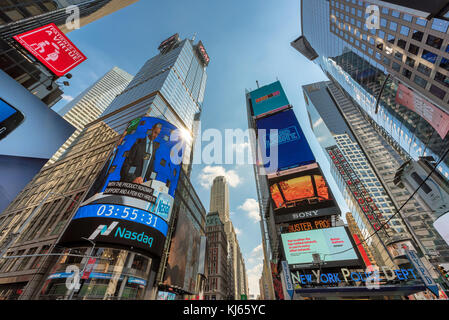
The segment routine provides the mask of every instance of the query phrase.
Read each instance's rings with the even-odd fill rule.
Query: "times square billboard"
[[[341,212],[330,189],[321,169],[319,167],[317,163],[314,163],[268,175],[268,181],[270,194],[274,210],[274,218],[276,223],[281,223],[304,219],[308,219],[333,215],[341,215]]]
[[[291,270],[312,268],[316,268],[316,264],[314,264],[313,254],[319,254],[322,260],[321,267],[360,266],[361,262],[359,254],[355,249],[355,244],[347,228],[343,226],[329,228],[319,229],[298,232],[286,233],[281,235],[284,253]]]
[[[258,138],[258,143],[261,150],[261,156],[262,158],[260,162],[264,164],[264,170],[266,174],[271,174],[275,172],[309,164],[316,162],[314,155],[299,124],[297,119],[292,109],[288,109],[255,121],[259,133]],[[272,153],[277,152],[277,157],[273,156]],[[277,163],[272,163],[269,161],[277,161]]]
[[[274,82],[274,83],[264,86],[253,91],[250,93],[251,101],[252,113],[254,117],[258,118],[269,115],[269,114],[273,114],[283,109],[289,108],[290,106],[289,102],[281,85],[279,81]]]
[[[167,234],[168,227],[181,167],[181,162],[184,144],[176,127],[167,121],[152,117],[139,117],[130,122],[127,129],[123,132],[104,166],[91,187],[84,201],[75,214],[61,238],[59,242],[68,247],[81,246],[89,243],[86,239],[93,240],[99,245],[136,251],[146,255],[159,257],[162,252]]]

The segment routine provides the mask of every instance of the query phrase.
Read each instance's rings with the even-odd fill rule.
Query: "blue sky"
[[[66,99],[77,95],[113,67],[117,66],[134,75],[147,60],[158,53],[157,48],[160,42],[177,32],[182,38],[191,37],[197,32],[197,39],[202,41],[211,59],[207,72],[208,78],[201,119],[202,129],[215,128],[220,130],[239,128],[247,130],[245,89],[256,89],[256,79],[261,86],[280,80],[315,155],[318,160],[343,211],[348,210],[329,173],[329,166],[320,147],[310,129],[301,86],[310,83],[327,79],[319,67],[305,58],[290,46],[290,42],[300,35],[300,15],[299,0],[270,1],[266,0],[224,1],[196,0],[189,1],[169,0],[162,1],[140,0],[139,2],[68,34],[69,38],[89,58],[72,71],[71,86],[64,89]],[[214,164],[206,168],[206,165],[194,165],[191,179],[205,207],[209,208],[209,185],[215,174],[224,173],[230,182],[230,202],[231,218],[238,232],[239,243],[245,259],[251,294],[259,294],[258,281],[262,268],[261,237],[259,223],[255,220],[257,209],[254,204],[257,198],[252,166],[246,165],[239,166]],[[64,99],[53,108],[57,111],[68,102]]]

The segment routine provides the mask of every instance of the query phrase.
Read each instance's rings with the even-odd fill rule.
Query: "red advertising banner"
[[[81,279],[88,279],[90,275],[91,274],[96,262],[96,258],[89,258],[88,262],[85,268],[82,276]]]
[[[438,133],[442,139],[444,139],[449,130],[449,115],[444,112],[435,106],[416,94],[411,90],[402,84],[399,84],[396,96],[396,103],[403,105],[415,112],[426,120]]]
[[[353,238],[358,249],[366,266],[368,266],[372,265],[371,261],[370,261],[368,256],[357,234],[352,234]]]
[[[62,76],[87,59],[84,55],[59,29],[54,23],[52,23],[41,27],[12,37],[17,41],[35,57],[48,68],[57,76]]]

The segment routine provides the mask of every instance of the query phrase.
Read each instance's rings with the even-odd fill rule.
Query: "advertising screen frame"
[[[289,265],[291,271],[306,269],[334,268],[335,267],[362,267],[363,265],[362,258],[357,248],[354,240],[347,226],[339,226],[335,227],[322,229],[318,229],[307,231],[297,232],[297,233],[320,232],[324,232],[331,229],[343,228],[346,233],[347,238],[352,247],[352,249],[357,258],[356,259],[327,261],[322,261],[320,265],[314,264],[313,260],[309,263],[300,263],[292,264],[288,261],[287,256],[287,252],[284,245],[284,241],[281,233],[281,239],[283,254],[287,261]],[[294,233],[285,233],[285,235],[292,234]]]
[[[336,202],[329,185],[321,169],[317,163],[312,164],[288,170],[274,174],[268,175],[268,185],[274,213],[275,223],[282,223],[305,219],[314,218],[322,216],[335,215],[341,215],[341,211]],[[330,199],[324,202],[315,204],[307,203],[303,209],[299,208],[298,205],[284,208],[277,208],[272,196],[271,190],[271,186],[280,182],[303,176],[307,176],[310,175],[321,175],[326,184],[328,193]],[[310,199],[319,197],[315,191],[315,196],[308,199]]]
[[[289,169],[314,163],[316,160],[314,155],[292,108],[288,109],[266,117],[256,120],[256,126],[258,130],[258,145],[261,150],[264,157],[271,158],[269,154],[271,147],[276,142],[276,147],[274,150],[278,153],[277,160],[277,168],[273,168],[268,171],[267,168],[271,167],[271,164],[265,164],[264,169],[267,174],[271,174],[277,171],[281,171]],[[278,129],[277,136],[272,136],[271,130]],[[259,130],[265,130],[265,136],[261,136],[262,131]],[[265,147],[260,144],[265,142]]]

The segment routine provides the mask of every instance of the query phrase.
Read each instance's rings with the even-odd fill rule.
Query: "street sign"
[[[288,263],[287,261],[283,261],[281,262],[286,286],[286,290],[292,300],[293,296],[294,290],[292,282],[289,268]]]
[[[413,265],[424,282],[427,288],[438,298],[439,296],[439,289],[437,285],[426,268],[425,267],[421,260],[417,255],[417,254],[414,250],[410,250],[406,247],[404,247],[406,255]]]
[[[54,23],[52,23],[41,27],[12,37],[20,43],[20,44],[57,76],[63,76],[72,69],[87,59],[84,55],[65,35]]]

